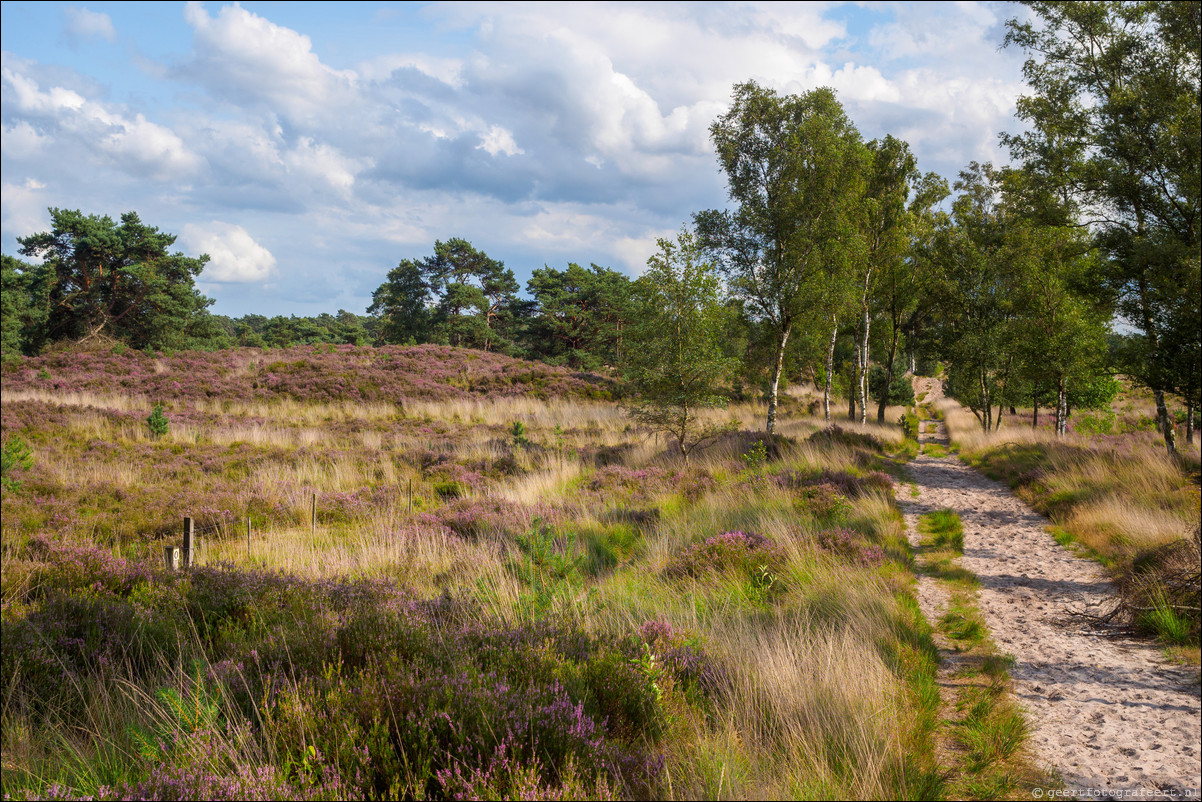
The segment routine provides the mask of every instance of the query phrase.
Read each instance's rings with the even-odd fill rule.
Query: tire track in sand
[[[1197,798],[1202,781],[1202,715],[1196,669],[1170,664],[1155,645],[1095,627],[1068,612],[1104,603],[1114,592],[1100,565],[1071,554],[1045,531],[1049,521],[1026,506],[1007,487],[984,476],[953,457],[918,456],[907,468],[920,493],[906,511],[913,516],[945,507],[959,511],[964,529],[964,552],[959,564],[979,577],[979,606],[999,650],[1016,659],[1010,673],[1014,696],[1027,713],[1034,755],[1061,774],[1066,789],[1155,798]],[[928,403],[942,395],[938,382],[918,378],[915,390],[928,392]]]

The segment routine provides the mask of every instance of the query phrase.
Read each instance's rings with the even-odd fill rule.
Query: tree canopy
[[[17,239],[23,255],[43,260],[41,265],[6,263],[6,296],[11,285],[24,291],[27,299],[19,304],[30,328],[25,332],[25,348],[34,348],[51,341],[66,339],[78,340],[102,336],[120,340],[136,348],[181,348],[205,346],[217,332],[206,309],[214,302],[200,294],[193,284],[209,257],[191,257],[170,250],[177,237],[143,223],[134,211],[122,214],[119,224],[107,216],[85,215],[81,211],[51,208],[52,230]]]

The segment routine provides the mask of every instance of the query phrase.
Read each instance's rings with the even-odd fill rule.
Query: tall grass
[[[3,587],[6,657],[21,654],[8,639],[27,636],[57,611],[97,656],[119,648],[94,621],[120,621],[145,660],[109,665],[74,652],[75,636],[49,641],[47,655],[65,662],[68,685],[51,692],[53,672],[35,676],[24,661],[6,662],[3,734],[4,794],[118,794],[177,792],[308,797],[366,794],[353,771],[394,778],[372,794],[519,796],[717,798],[922,797],[940,792],[934,749],[934,646],[913,602],[908,552],[887,477],[877,472],[904,440],[897,427],[838,423],[841,433],[825,436],[826,422],[808,415],[781,419],[781,441],[768,464],[750,468],[744,457],[762,425],[763,405],[745,403],[711,414],[743,429],[706,448],[686,471],[665,441],[637,427],[612,403],[522,397],[352,402],[213,398],[168,402],[169,434],[156,441],[144,430],[150,398],[137,394],[4,390],[5,430],[28,433],[36,457],[22,493],[3,495]],[[601,753],[648,760],[635,776],[589,763],[580,748],[552,767],[532,758],[505,773],[423,775],[421,767],[391,765],[406,731],[380,701],[387,687],[421,680],[449,695],[447,719],[467,728],[473,692],[504,710],[514,694],[533,692],[552,710],[589,710]],[[160,546],[178,537],[178,516],[191,513],[206,525],[199,570],[186,577],[163,574]],[[411,648],[412,666],[484,659],[472,638],[512,643],[460,678],[422,678],[390,655]],[[383,589],[389,604],[357,606],[344,600]],[[393,637],[391,651],[358,653],[354,644]],[[147,732],[196,753],[157,753]],[[181,764],[187,777],[155,773],[167,756]],[[231,725],[219,731],[199,726],[201,713]],[[476,734],[491,745],[496,722],[485,721]],[[251,692],[236,684],[234,663],[247,675]],[[277,654],[280,668],[249,666]],[[524,443],[511,436],[514,420],[524,424]],[[309,520],[313,492],[319,499],[316,525]]]
[[[1069,434],[1060,438],[1048,429],[1030,427],[1030,414],[1025,411],[995,431],[983,433],[971,413],[950,399],[939,400],[953,444],[959,446],[961,458],[1011,486],[1021,498],[1052,519],[1060,532],[1109,567],[1120,587],[1157,585],[1156,574],[1164,569],[1155,558],[1183,540],[1202,514],[1197,453],[1185,451],[1177,457],[1169,457],[1155,432],[1140,428],[1140,421],[1151,417],[1126,395],[1117,399],[1112,415],[1128,422],[1127,429],[1113,434]],[[1168,617],[1140,613],[1132,620],[1167,642],[1181,642],[1181,627]],[[1173,615],[1184,615],[1191,645],[1197,646],[1198,616],[1195,603],[1185,600]],[[1137,606],[1144,607],[1148,602],[1145,597]]]

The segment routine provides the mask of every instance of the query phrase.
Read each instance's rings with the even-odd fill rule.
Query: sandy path
[[[917,457],[908,468],[920,495],[904,504],[913,539],[916,515],[939,508],[957,509],[964,525],[965,547],[960,564],[980,579],[979,605],[998,649],[1016,659],[1010,672],[1016,699],[1028,714],[1035,756],[1060,772],[1066,789],[1136,792],[1128,795],[1197,798],[1202,781],[1202,720],[1196,669],[1170,665],[1156,646],[1096,629],[1066,614],[1070,610],[1103,603],[1112,590],[1099,565],[1071,554],[1046,533],[1047,519],[1031,510],[1005,487],[952,458]],[[940,600],[928,577],[920,581],[919,598],[930,621]],[[916,390],[934,400],[941,392],[937,382],[919,379]]]

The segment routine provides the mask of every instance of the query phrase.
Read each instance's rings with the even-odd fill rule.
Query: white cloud
[[[106,14],[92,11],[86,8],[68,7],[65,11],[67,18],[64,30],[68,38],[74,41],[95,38],[101,38],[110,41],[115,41],[117,34],[110,17]]]
[[[0,224],[7,233],[15,237],[27,236],[50,229],[50,224],[44,190],[46,185],[30,177],[19,184],[6,181],[0,184]]]
[[[214,19],[198,2],[189,2],[185,9],[185,19],[195,32],[193,60],[185,72],[218,95],[228,95],[235,101],[249,99],[266,103],[272,110],[292,119],[306,121],[325,116],[334,116],[354,98],[358,78],[353,71],[338,71],[325,66],[313,51],[310,38],[286,27],[280,26],[237,5],[224,6]]]
[[[509,156],[526,153],[523,149],[517,146],[512,133],[501,127],[493,124],[489,130],[481,135],[481,142],[475,148],[484,150],[493,156],[502,153]]]
[[[283,162],[291,172],[304,176],[321,180],[331,188],[345,194],[351,190],[355,181],[355,174],[370,161],[366,159],[351,159],[344,156],[335,148],[327,144],[319,143],[308,137],[302,137],[294,148],[284,155]]]
[[[205,225],[185,224],[179,239],[186,249],[195,253],[206,253],[211,257],[200,277],[204,281],[222,283],[248,283],[265,281],[275,273],[276,259],[268,250],[256,242],[246,230],[240,226],[214,220]]]
[[[36,131],[27,121],[21,120],[11,127],[5,126],[0,131],[0,148],[5,156],[15,159],[23,159],[39,154],[51,138]]]
[[[159,180],[178,178],[192,173],[200,167],[201,161],[171,129],[149,121],[140,113],[131,118],[106,105],[86,98],[74,90],[55,85],[43,91],[34,78],[5,65],[0,71],[0,83],[11,89],[15,97],[15,111],[40,120],[43,126],[53,128],[73,138],[76,145],[98,157],[106,158],[127,171]]]

